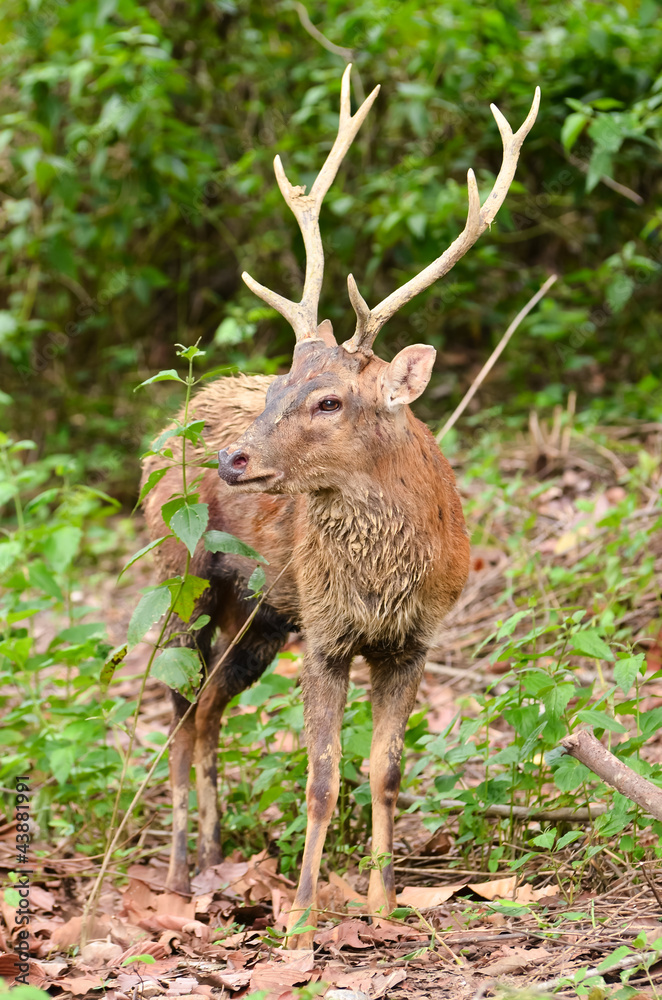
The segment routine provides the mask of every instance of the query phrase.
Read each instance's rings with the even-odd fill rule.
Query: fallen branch
[[[585,730],[567,736],[559,742],[561,747],[570,755],[581,762],[600,778],[636,804],[656,819],[662,820],[662,789],[641,776],[620,760],[600,743],[591,731]]]
[[[436,436],[436,440],[439,444],[445,435],[455,424],[502,353],[514,333],[522,321],[537,304],[556,280],[558,276],[554,274],[548,278],[517,315],[508,327],[494,351],[480,371],[466,394],[458,406],[443,426]]]

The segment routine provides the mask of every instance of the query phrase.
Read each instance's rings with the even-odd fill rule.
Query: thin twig
[[[477,376],[461,402],[436,436],[437,443],[441,442],[446,434],[455,424],[502,353],[514,333],[522,321],[537,304],[556,280],[558,276],[554,273],[544,283],[541,287],[517,315],[505,332],[499,343]]]
[[[603,174],[600,177],[600,182],[614,191],[636,204],[639,205],[644,205],[644,198],[630,188],[616,181],[607,175]],[[571,164],[584,173],[587,174],[589,170],[589,164],[583,161],[568,151],[564,151],[567,159]]]
[[[335,54],[340,56],[350,63],[353,59],[353,50],[337,45],[329,40],[312,22],[306,8],[303,3],[295,3],[295,8],[299,17],[300,22],[305,31],[327,50]]]

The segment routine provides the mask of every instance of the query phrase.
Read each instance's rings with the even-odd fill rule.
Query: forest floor
[[[281,872],[271,836],[267,849],[254,851],[250,836],[230,852],[222,864],[194,875],[190,899],[165,891],[169,837],[168,795],[163,775],[145,795],[141,823],[131,825],[123,851],[107,876],[86,945],[81,948],[81,914],[101,859],[79,849],[87,822],[85,802],[79,805],[80,825],[52,844],[36,833],[32,844],[30,982],[61,999],[104,996],[111,1000],[165,997],[247,997],[260,990],[267,1000],[307,999],[334,988],[340,1000],[480,997],[524,988],[570,996],[655,996],[662,977],[662,872],[658,869],[659,837],[649,825],[634,835],[645,852],[632,861],[615,842],[587,854],[591,824],[577,807],[577,822],[587,838],[537,855],[524,868],[511,864],[524,843],[550,825],[556,792],[552,787],[521,823],[514,855],[509,855],[501,823],[496,854],[485,844],[460,843],[457,812],[448,811],[444,824],[432,833],[404,796],[396,827],[395,869],[402,916],[391,921],[366,914],[367,876],[350,856],[341,877],[332,863],[323,868],[315,952],[282,950],[283,916],[293,898],[296,871]],[[542,595],[547,610],[569,603],[590,608],[595,593],[612,593],[594,562],[595,553],[630,566],[637,600],[618,599],[618,625],[627,630],[633,650],[645,653],[645,674],[638,689],[640,712],[662,707],[662,641],[659,465],[662,437],[660,424],[609,428],[609,436],[568,437],[534,422],[529,436],[493,457],[469,479],[461,463],[457,470],[474,539],[471,578],[429,661],[419,695],[430,734],[446,731],[480,692],[503,693],[501,677],[510,667],[491,656],[495,643],[481,646],[502,619],[525,606],[527,595]],[[141,588],[149,583],[149,569],[138,563],[118,589],[110,564],[92,582],[114,644],[122,641]],[[170,709],[162,684],[147,682],[136,734],[136,753],[154,751],[154,734],[167,734]],[[1,902],[0,973],[10,984],[18,966],[12,942],[17,900],[6,894]],[[134,700],[149,649],[144,644],[130,655],[116,679],[113,693]],[[15,863],[15,822],[8,818],[0,830],[0,868],[6,877]],[[512,725],[500,716],[489,723],[491,753],[508,747],[515,737]],[[294,637],[287,657],[280,660],[275,672],[294,681],[300,667],[302,643]],[[469,759],[463,780],[474,787],[486,778],[484,761]],[[662,762],[662,735],[654,734],[641,750],[648,763]],[[598,683],[595,660],[579,661],[577,675],[584,684]],[[354,668],[353,682],[368,690],[368,674],[359,660]],[[279,826],[276,803],[262,817],[263,827]],[[225,771],[224,781],[247,779],[234,764]],[[611,684],[613,664],[604,663],[598,681]],[[284,730],[277,745],[287,751],[292,737]],[[255,711],[240,703],[234,713]],[[115,552],[113,571],[124,558]]]

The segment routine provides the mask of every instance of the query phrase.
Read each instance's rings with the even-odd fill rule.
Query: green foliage
[[[272,176],[273,153],[282,154],[293,183],[310,184],[335,133],[342,58],[325,50],[304,29],[290,0],[255,5],[190,3],[161,10],[133,0],[112,0],[97,9],[82,0],[36,6],[25,0],[8,0],[2,14],[4,112],[0,120],[3,200],[0,244],[4,265],[0,314],[1,389],[14,398],[12,421],[19,435],[30,436],[38,406],[48,452],[68,447],[78,455],[78,478],[86,469],[133,501],[134,482],[125,456],[134,456],[155,427],[154,406],[120,391],[175,334],[188,344],[200,336],[214,364],[273,372],[291,353],[291,331],[244,288],[239,276],[244,267],[271,287],[297,295],[304,249]],[[351,270],[370,302],[378,301],[452,242],[464,223],[466,166],[473,165],[484,197],[500,162],[500,140],[488,106],[494,99],[515,125],[522,120],[537,82],[544,93],[539,119],[523,150],[516,181],[496,224],[446,280],[397,316],[381,337],[385,355],[416,339],[445,351],[422,414],[433,419],[465,385],[467,363],[477,350],[481,356],[552,265],[563,276],[552,296],[527,321],[508,357],[510,407],[528,407],[537,393],[558,394],[569,384],[578,388],[580,409],[607,378],[613,396],[625,377],[636,383],[661,366],[659,335],[660,212],[655,186],[662,119],[662,25],[658,8],[576,2],[476,4],[377,0],[368,4],[308,4],[313,22],[330,40],[352,52],[356,97],[379,81],[383,91],[327,200],[322,219],[327,273],[321,311],[345,333],[351,312],[342,289]],[[633,405],[653,418],[661,407],[657,381]],[[152,377],[165,395],[180,376],[171,368]]]
[[[35,786],[35,818],[56,836],[71,833],[77,825],[80,802],[85,801],[89,810],[88,825],[99,833],[110,812],[106,794],[121,765],[118,750],[108,735],[130,715],[133,707],[122,698],[99,691],[99,675],[108,651],[105,625],[88,619],[100,611],[81,602],[80,576],[114,545],[123,526],[116,519],[112,530],[107,523],[119,505],[97,490],[68,484],[72,463],[65,455],[26,464],[21,460],[32,443],[0,436],[0,492],[14,507],[14,524],[0,535],[0,670],[2,723],[0,741],[3,749],[0,783],[7,788],[16,775],[29,773]]]

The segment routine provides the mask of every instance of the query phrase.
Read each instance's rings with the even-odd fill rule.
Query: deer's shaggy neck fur
[[[413,631],[427,630],[425,608],[421,599],[428,575],[435,569],[435,550],[429,539],[439,532],[438,513],[434,505],[436,525],[428,526],[429,513],[407,485],[401,456],[396,450],[380,463],[390,468],[375,468],[375,475],[348,475],[342,488],[319,490],[306,496],[306,529],[297,552],[302,595],[306,606],[306,619],[312,613],[326,636],[352,648],[372,644],[401,646]],[[432,613],[436,625],[439,615]]]

